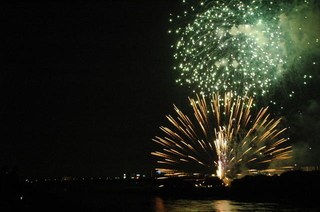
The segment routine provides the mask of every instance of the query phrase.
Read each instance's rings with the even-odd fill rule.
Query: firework
[[[183,28],[179,28],[176,32],[181,36],[175,47],[176,49],[175,58],[179,62],[179,66],[175,67],[180,71],[181,77],[176,81],[182,84],[194,85],[194,91],[198,91],[203,94],[208,94],[219,91],[224,91],[232,89],[236,93],[242,95],[249,91],[254,90],[253,96],[259,93],[263,95],[268,91],[273,81],[282,76],[283,66],[285,63],[285,58],[281,53],[281,37],[283,36],[279,28],[276,24],[277,18],[267,20],[255,1],[247,5],[240,1],[231,1],[227,3],[223,1],[207,1],[211,3],[203,3],[204,11],[197,14],[194,19]]]
[[[194,163],[207,168],[213,173],[214,169],[219,178],[225,180],[235,178],[237,175],[246,173],[253,168],[263,170],[265,170],[267,165],[272,161],[290,158],[291,146],[285,146],[287,139],[279,137],[285,129],[278,130],[280,119],[275,120],[270,118],[266,108],[262,108],[255,117],[252,117],[252,111],[253,98],[239,96],[234,98],[232,92],[228,92],[222,98],[219,94],[215,94],[210,98],[198,95],[195,99],[189,98],[193,111],[193,116],[190,118],[181,111],[175,105],[174,108],[178,116],[174,119],[171,115],[167,116],[174,128],[173,130],[167,127],[159,127],[166,135],[166,137],[156,137],[152,140],[164,146],[163,151],[156,151],[151,153],[161,158],[158,163],[171,166],[171,168],[157,168],[169,174],[181,175],[182,172],[172,169],[172,165],[177,168],[181,164],[189,164]]]
[[[280,86],[284,86],[283,82],[287,77],[289,69],[292,73],[292,59],[298,61],[302,53],[301,46],[308,46],[312,43],[318,46],[318,39],[310,39],[304,44],[295,45],[294,41],[300,36],[309,37],[310,33],[305,36],[301,31],[302,26],[296,27],[289,21],[294,19],[290,16],[289,20],[285,17],[285,12],[277,1],[229,1],[220,0],[216,1],[203,1],[195,6],[188,7],[183,14],[169,20],[177,24],[176,29],[168,31],[177,35],[177,43],[172,46],[175,50],[174,57],[176,61],[176,69],[181,76],[176,80],[179,84],[188,86],[196,93],[207,95],[217,92],[224,92],[233,90],[235,95],[249,94],[254,97],[266,97]],[[306,83],[303,77],[308,75],[301,73],[295,73],[289,78],[298,78]],[[292,89],[284,95],[291,97],[293,93]],[[290,50],[290,65],[287,55]],[[273,99],[268,99],[270,103],[275,103]],[[303,7],[308,7],[305,0]],[[307,17],[302,24],[308,21]],[[300,29],[297,35],[296,28]],[[286,27],[290,24],[291,28]]]

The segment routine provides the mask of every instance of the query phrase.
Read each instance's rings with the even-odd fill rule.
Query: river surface
[[[199,199],[181,199],[175,198],[173,199],[156,196],[125,194],[115,194],[89,193],[75,193],[71,194],[68,194],[67,199],[78,205],[82,205],[89,208],[93,211],[129,211],[152,212],[225,212],[232,211],[230,212],[241,211],[260,211],[277,212],[275,211],[286,212],[292,211],[301,212],[320,212],[320,209],[314,204],[310,204],[306,202],[302,203],[296,203],[292,204],[263,202],[246,202],[230,200]]]

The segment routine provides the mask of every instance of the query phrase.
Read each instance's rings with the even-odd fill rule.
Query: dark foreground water
[[[137,194],[139,195],[129,194],[117,194],[87,193],[76,193],[72,194],[69,194],[65,197],[74,204],[81,205],[91,211],[130,211],[153,212],[217,212],[240,211],[268,211],[272,212],[279,211],[288,211],[315,212],[320,211],[316,204],[305,202],[281,203],[259,202],[246,202],[230,200],[197,199],[188,199],[168,198],[156,196],[152,196]]]
[[[157,198],[155,202],[156,202],[156,206],[154,211],[159,212],[170,211],[174,212],[187,211],[203,211],[201,212],[208,211],[222,212],[235,211],[317,211],[317,209],[304,207],[303,208],[296,206],[291,206],[282,204],[274,203],[261,203],[255,202],[257,203],[247,202],[240,202],[228,200],[182,200],[184,199],[177,200],[173,200],[165,201],[161,198]]]

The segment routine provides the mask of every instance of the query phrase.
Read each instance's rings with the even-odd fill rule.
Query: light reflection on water
[[[252,211],[264,211],[273,212],[280,211],[284,212],[297,211],[306,211],[313,212],[320,211],[317,209],[292,207],[275,203],[264,203],[242,202],[238,202],[230,200],[199,200],[177,199],[163,199],[160,197],[155,197],[154,202],[155,200],[155,205],[154,212],[219,212]]]
[[[101,211],[110,211],[125,212],[129,211],[152,212],[239,212],[253,212],[257,211],[276,212],[320,212],[320,210],[314,206],[310,207],[307,205],[303,207],[297,206],[274,203],[243,202],[241,202],[230,200],[221,200],[199,199],[174,199],[158,197],[146,195],[132,194],[110,193],[106,194],[102,193],[85,193],[77,192],[75,193],[69,193],[65,198],[77,204],[92,208],[97,208]]]
[[[218,200],[211,203],[211,204],[215,210],[219,212],[230,211],[237,211],[237,208],[230,202],[232,201],[226,200]]]

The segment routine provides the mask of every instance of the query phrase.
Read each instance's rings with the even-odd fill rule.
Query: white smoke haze
[[[281,8],[284,8],[283,12],[278,16],[280,29],[285,36],[281,45],[283,53],[286,57],[285,71],[287,77],[283,79],[287,84],[284,84],[283,88],[287,94],[289,90],[288,84],[293,84],[292,88],[298,90],[304,90],[295,96],[294,100],[287,99],[283,100],[289,104],[291,112],[286,111],[287,113],[284,118],[285,123],[289,127],[288,132],[293,151],[291,159],[280,161],[274,161],[270,164],[270,168],[280,167],[290,165],[294,165],[298,168],[302,166],[320,166],[320,159],[319,155],[320,149],[320,100],[319,95],[315,95],[320,86],[315,87],[317,79],[319,79],[320,61],[320,1],[294,1],[290,3],[282,3]]]
[[[309,114],[313,114],[313,113],[315,114],[320,112],[320,106],[318,101],[316,100],[309,100],[309,104],[307,110],[307,111]]]
[[[286,52],[285,52],[288,57],[289,63],[296,65],[296,62],[302,61],[306,60],[308,56],[320,55],[320,19],[319,2],[301,3],[296,2],[292,5],[288,5],[284,4],[283,7],[288,8],[292,8],[285,13],[279,14],[280,26],[286,37],[286,42],[284,43]]]
[[[254,39],[259,46],[262,47],[266,45],[268,41],[268,39],[263,32],[264,24],[260,22],[254,26],[246,25],[240,25],[237,27],[233,26],[231,29],[230,34],[235,35],[242,33],[247,36],[250,37],[254,38]]]
[[[319,155],[320,147],[320,100],[313,99],[308,101],[307,103],[300,108],[301,110],[291,116],[288,117],[287,123],[291,125],[290,130],[292,139],[293,152],[292,156],[293,156],[292,160],[288,161],[299,166],[320,166],[320,159]]]

